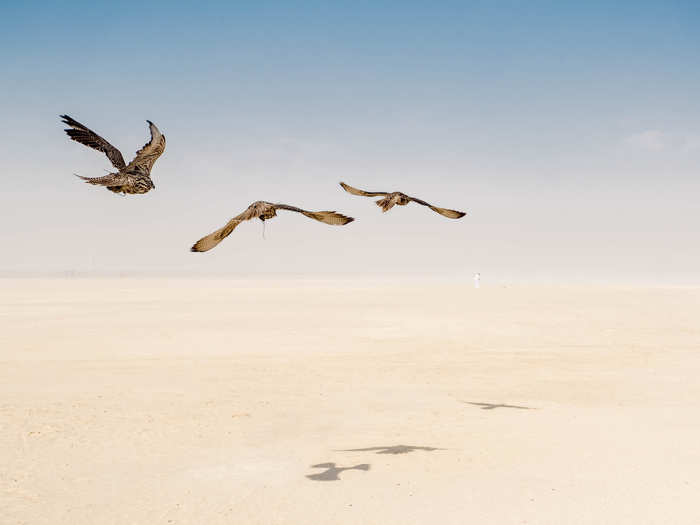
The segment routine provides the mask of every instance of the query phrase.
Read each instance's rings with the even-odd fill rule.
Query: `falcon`
[[[340,181],[340,186],[347,192],[354,195],[371,197],[382,196],[383,198],[375,202],[385,213],[395,205],[405,206],[410,202],[415,202],[421,205],[428,207],[435,212],[452,219],[458,219],[467,214],[464,212],[442,208],[432,205],[418,198],[412,197],[400,192],[370,192],[354,188]]]
[[[165,137],[151,121],[147,120],[150,130],[151,140],[138,151],[132,161],[127,166],[120,151],[99,135],[67,115],[61,115],[62,122],[71,127],[65,130],[69,137],[73,140],[91,148],[104,153],[117,171],[101,177],[87,177],[75,175],[90,184],[104,186],[112,192],[126,194],[143,194],[155,188],[150,176],[153,165],[163,152],[166,144]]]
[[[333,225],[345,225],[353,221],[355,218],[345,216],[334,211],[309,211],[284,204],[275,204],[263,201],[256,201],[249,206],[244,212],[231,219],[226,225],[221,228],[197,241],[191,248],[191,252],[204,252],[213,248],[229,235],[240,224],[245,221],[258,218],[262,221],[269,220],[277,215],[276,210],[287,210],[303,214],[305,216],[323,223]]]

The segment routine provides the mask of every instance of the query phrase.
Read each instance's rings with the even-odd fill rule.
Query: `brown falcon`
[[[437,207],[417,198],[409,196],[400,192],[370,192],[354,188],[342,182],[340,184],[345,191],[354,195],[371,197],[378,196],[384,197],[375,203],[381,208],[384,213],[396,205],[404,206],[412,201],[427,207],[439,214],[452,219],[459,219],[467,213],[459,211]]]
[[[109,190],[116,193],[131,194],[144,194],[155,187],[149,175],[153,165],[163,152],[166,144],[165,137],[151,121],[147,121],[150,128],[151,140],[140,149],[132,161],[127,166],[120,151],[96,133],[67,115],[61,115],[62,122],[71,127],[66,132],[71,139],[105,154],[112,164],[118,171],[101,177],[89,177],[77,176],[89,184],[105,186]]]
[[[242,222],[256,218],[258,218],[263,222],[276,216],[276,210],[286,210],[300,213],[308,217],[327,224],[334,225],[345,225],[353,221],[355,218],[345,216],[334,211],[308,211],[296,207],[283,204],[277,204],[261,201],[256,201],[249,206],[244,212],[233,218],[223,227],[197,241],[191,248],[191,252],[204,252],[213,248],[229,235]]]

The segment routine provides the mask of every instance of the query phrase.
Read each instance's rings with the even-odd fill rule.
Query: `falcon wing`
[[[442,208],[434,206],[422,200],[418,199],[414,197],[408,197],[413,201],[424,206],[428,207],[432,210],[446,217],[453,219],[458,219],[462,217],[467,214],[464,212]]]
[[[247,210],[233,218],[223,227],[197,241],[191,248],[191,252],[204,252],[213,248],[221,242],[225,238],[241,223],[256,217],[255,210],[250,206]]]
[[[62,122],[72,127],[65,130],[69,137],[73,140],[101,152],[104,152],[114,167],[121,171],[127,166],[120,151],[103,138],[82,124],[73,119],[67,115],[61,115]]]
[[[378,196],[386,196],[390,192],[368,192],[363,190],[357,189],[348,185],[343,182],[340,182],[341,187],[347,192],[354,195],[371,197]]]
[[[316,212],[304,210],[296,207],[283,204],[274,204],[275,209],[279,210],[279,209],[297,212],[302,214],[317,221],[332,225],[344,225],[354,221],[354,218],[343,215],[334,211],[320,211]]]
[[[154,163],[160,157],[164,150],[166,142],[165,137],[151,121],[146,121],[148,122],[151,135],[151,140],[139,150],[134,158],[126,168],[129,169],[140,168],[147,173],[150,173]]]

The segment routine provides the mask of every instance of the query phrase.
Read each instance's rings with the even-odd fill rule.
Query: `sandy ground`
[[[241,282],[222,280],[0,280],[0,524],[414,524],[700,524],[700,289],[582,288],[518,288],[324,282]]]

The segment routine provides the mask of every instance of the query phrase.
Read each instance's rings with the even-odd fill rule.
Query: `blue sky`
[[[700,250],[697,246],[700,143],[700,5],[689,2],[464,2],[364,2],[86,3],[25,3],[0,7],[0,108],[5,120],[0,136],[7,173],[0,204],[15,220],[0,227],[2,244],[14,247],[0,264],[0,270],[86,269],[276,273],[283,252],[287,269],[300,272],[425,273],[493,276],[493,280],[626,278],[700,283]],[[153,170],[156,192],[126,199],[78,183],[71,174],[97,175],[110,166],[104,157],[65,139],[57,115],[66,112],[105,136],[129,156],[146,141],[146,118],[155,121],[168,138],[168,148]],[[187,253],[186,247],[258,198],[319,209],[334,208],[359,218],[342,232],[284,216],[269,224],[267,241],[261,241],[258,223],[238,231],[207,258]],[[370,189],[406,191],[442,206],[468,210],[469,217],[455,222],[408,206],[383,216],[371,202],[344,194],[336,185],[339,180]],[[336,262],[337,252],[351,254]]]

